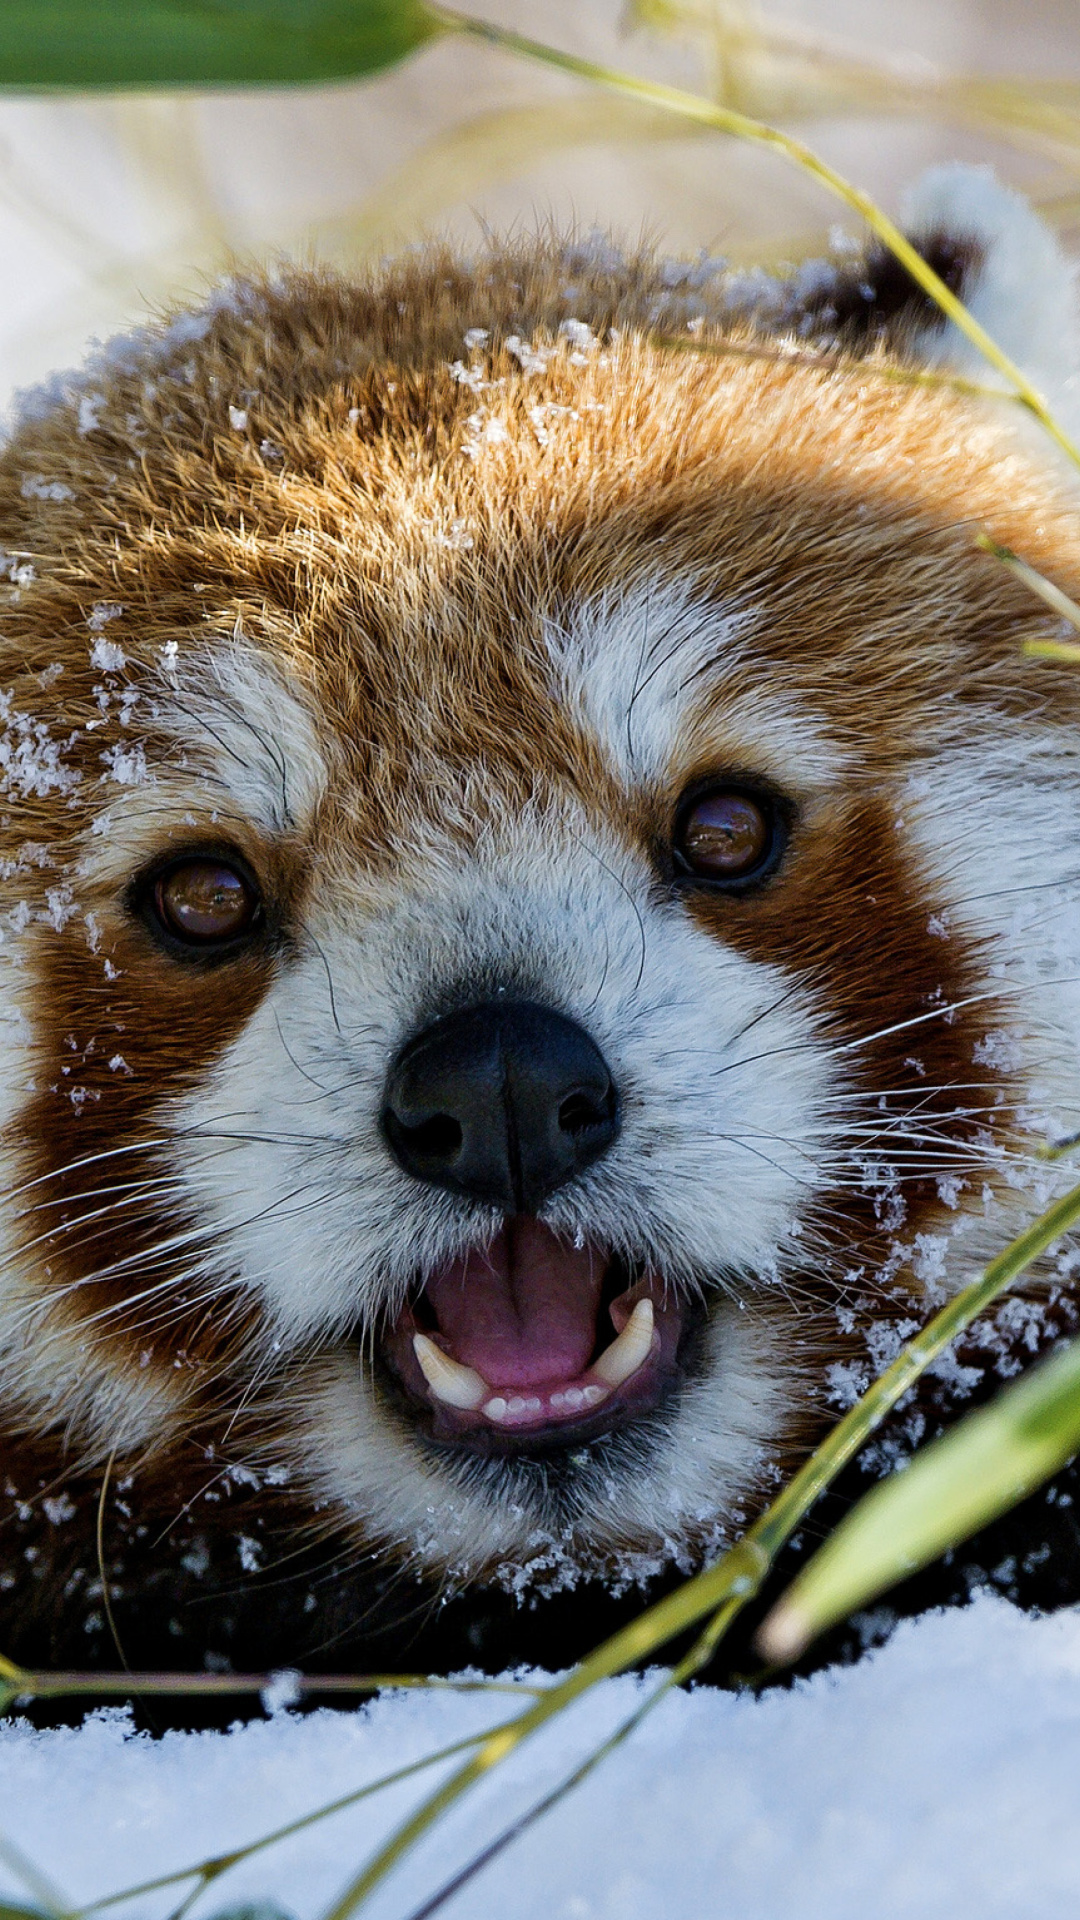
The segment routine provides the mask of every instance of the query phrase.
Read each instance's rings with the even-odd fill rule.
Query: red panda
[[[1080,594],[1076,479],[1013,402],[971,391],[993,379],[890,258],[875,249],[781,284],[549,240],[461,261],[436,246],[358,281],[315,270],[241,279],[94,354],[84,370],[25,400],[0,459],[3,577],[0,765],[3,1160],[0,1645],[17,1658],[112,1661],[106,1598],[135,1657],[262,1664],[360,1645],[375,1591],[405,1619],[414,1572],[437,1590],[620,1581],[698,1562],[734,1535],[898,1342],[1030,1215],[1057,1176],[1036,1148],[1078,1126],[1080,678],[1022,651],[1052,625],[1045,606],[975,543],[980,529]],[[953,169],[926,179],[909,213],[916,242],[1062,412],[1080,419],[1071,274],[1033,215],[987,176]],[[1070,1319],[1072,1254],[1058,1250],[1037,1300],[1015,1300],[986,1337],[1004,1367]]]

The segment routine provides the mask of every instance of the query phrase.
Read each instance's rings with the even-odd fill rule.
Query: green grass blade
[[[1080,1340],[1031,1370],[926,1448],[906,1469],[878,1485],[859,1502],[787,1590],[764,1624],[758,1639],[764,1653],[773,1662],[797,1657],[814,1638],[912,1572],[921,1569],[1017,1503],[1064,1465],[1080,1448]]]
[[[1080,631],[1080,605],[1047,578],[1009,549],[1002,546],[984,532],[976,536],[975,544],[996,559],[1020,580],[1064,621]],[[1047,642],[1028,642],[1024,649],[1027,653],[1034,647],[1042,648]]]
[[[492,1840],[432,1896],[408,1916],[408,1920],[429,1920],[488,1864],[579,1785],[636,1730],[673,1689],[694,1678],[708,1664],[730,1620],[740,1608],[737,1597],[720,1609],[678,1665],[668,1670],[659,1683],[601,1745],[593,1749],[572,1771]]]
[[[717,1562],[641,1613],[538,1699],[527,1711],[483,1741],[475,1753],[394,1831],[323,1916],[325,1920],[350,1920],[406,1853],[471,1786],[501,1763],[545,1724],[602,1680],[648,1660],[680,1633],[709,1619],[701,1644],[703,1657],[710,1654],[739,1610],[759,1589],[779,1551],[821,1495],[935,1358],[1052,1244],[1080,1219],[1080,1184],[1061,1196],[926,1325],[839,1423],[738,1544]]]
[[[198,1894],[236,1865],[290,1837],[372,1797],[388,1787],[402,1783],[430,1767],[471,1750],[494,1729],[461,1738],[408,1763],[302,1815],[296,1817],[227,1852],[209,1857],[99,1897],[76,1910],[56,1909],[57,1920],[85,1920],[112,1907],[191,1880],[196,1883],[191,1893]]]
[[[74,1910],[51,1881],[11,1840],[0,1834],[0,1861],[21,1880],[36,1904],[32,1906],[9,1900],[0,1903],[0,1920],[21,1920],[27,1913],[43,1920],[71,1920]]]
[[[763,121],[675,87],[646,81],[557,49],[431,1],[431,16],[448,28],[638,100],[667,109],[693,122],[768,148],[783,155],[857,213],[943,313],[1010,385],[1021,402],[1037,419],[1074,466],[1080,468],[1080,450],[1059,424],[1043,397],[1013,360],[1004,352],[881,208],[804,142]]]
[[[1066,664],[1080,664],[1080,644],[1045,639],[1047,640],[1030,640],[1024,643],[1022,650],[1027,657],[1045,659]]]
[[[144,87],[284,85],[334,81],[365,75],[400,61],[441,28],[421,0],[0,0],[0,87],[24,90]]]
[[[0,1716],[18,1700],[72,1698],[100,1700],[111,1698],[221,1697],[261,1695],[275,1682],[272,1674],[216,1674],[162,1671],[23,1670],[0,1657]],[[531,1698],[543,1689],[525,1682],[477,1677],[465,1678],[389,1673],[365,1675],[297,1675],[293,1682],[297,1699],[315,1696],[342,1697],[380,1693],[388,1689],[487,1693]]]

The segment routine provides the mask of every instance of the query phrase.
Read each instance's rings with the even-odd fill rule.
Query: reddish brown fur
[[[1076,718],[1076,682],[1068,671],[1020,659],[1023,639],[1046,632],[1044,608],[973,543],[980,526],[1072,593],[1080,593],[1080,544],[1074,507],[1047,472],[961,394],[892,379],[885,358],[809,351],[785,360],[730,326],[670,344],[651,325],[665,296],[647,259],[612,277],[581,270],[570,293],[556,253],[523,249],[474,273],[435,253],[360,288],[321,273],[241,286],[214,309],[203,337],[141,349],[94,384],[94,427],[78,431],[78,394],[19,428],[0,465],[0,525],[8,551],[33,562],[34,580],[7,591],[0,681],[15,709],[46,721],[83,783],[69,795],[11,801],[2,825],[10,849],[31,841],[50,851],[3,883],[9,905],[28,900],[41,912],[70,846],[98,806],[101,753],[129,739],[115,713],[98,714],[85,625],[96,602],[122,604],[106,635],[124,648],[129,686],[150,683],[165,643],[241,630],[301,687],[339,755],[334,789],[308,840],[269,846],[228,827],[266,883],[284,941],[304,890],[356,868],[378,876],[407,865],[425,814],[453,821],[466,844],[479,823],[461,809],[462,777],[482,765],[488,805],[518,812],[541,789],[570,794],[646,855],[665,836],[681,789],[709,768],[688,763],[628,814],[626,796],[589,732],[554,698],[540,623],[615,581],[692,578],[703,598],[760,610],[752,661],[725,665],[728,695],[771,680],[821,714],[851,762],[845,792],[804,813],[778,881],[756,899],[695,902],[698,922],[747,957],[778,961],[826,995],[833,1039],[850,1043],[910,1021],[861,1057],[862,1084],[884,1086],[961,1141],[975,1128],[950,1092],[988,1022],[977,1004],[949,1024],[924,1019],[935,993],[950,1004],[975,994],[982,956],[927,934],[939,891],[898,840],[888,780],[929,737],[962,737],[965,712],[993,710],[1011,725]],[[92,951],[82,914],[32,930],[37,1091],[17,1121],[15,1166],[43,1206],[22,1219],[34,1288],[69,1326],[106,1311],[92,1339],[134,1369],[147,1342],[129,1271],[80,1289],[82,1275],[181,1225],[169,1200],[126,1204],[127,1183],[161,1165],[152,1144],[83,1172],[89,1156],[157,1137],[161,1091],[196,1083],[248,1019],[273,971],[273,947],[201,975],[173,966],[129,915],[122,892],[82,897],[98,918],[101,942]],[[253,1307],[166,1300],[150,1366],[171,1394],[181,1355],[184,1412],[163,1431],[144,1499],[165,1519],[194,1494],[244,1385],[230,1373]],[[24,1412],[10,1426],[13,1486],[99,1464],[106,1447],[57,1418],[44,1434]],[[886,1237],[869,1201],[822,1195],[819,1220],[848,1265],[881,1263]],[[477,360],[507,440],[467,455],[477,394],[446,370],[474,326],[489,328],[494,344]],[[557,327],[568,314],[589,324],[605,346],[578,366]],[[546,372],[526,376],[502,342],[513,333],[554,348]],[[932,1183],[914,1176],[904,1188],[912,1225],[937,1217]],[[176,750],[140,718],[150,760]],[[23,492],[27,475],[68,490],[60,500]],[[539,404],[558,409],[545,439],[529,416]],[[1012,1127],[1012,1089],[1004,1073],[1000,1126]],[[446,544],[457,521],[468,522],[472,546]],[[111,1036],[131,1072],[109,1071]],[[852,937],[872,908],[873,942]]]

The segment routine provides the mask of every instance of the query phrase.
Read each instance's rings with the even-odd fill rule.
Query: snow
[[[454,1920],[699,1920],[716,1914],[749,1920],[1073,1920],[1080,1898],[1080,1610],[1035,1619],[986,1594],[968,1607],[907,1622],[858,1664],[755,1697],[705,1689],[669,1696],[627,1743],[439,1910]],[[500,1721],[515,1704],[503,1694],[394,1693],[355,1711],[288,1712],[289,1677],[267,1697],[274,1716],[220,1733],[133,1735],[122,1709],[100,1711],[79,1730],[34,1731],[23,1721],[0,1728],[0,1840],[13,1843],[75,1904],[234,1847],[451,1741]],[[499,1770],[402,1864],[364,1914],[403,1920],[635,1708],[648,1681],[625,1678],[606,1684]],[[253,1856],[211,1885],[191,1912],[194,1920],[249,1902],[270,1901],[302,1920],[322,1914],[380,1842],[440,1776],[434,1768]],[[173,1887],[114,1910],[153,1920],[174,1910],[184,1889]],[[28,1890],[8,1868],[0,1867],[2,1891],[25,1900]]]
[[[111,621],[123,615],[124,608],[121,604],[112,602],[99,602],[94,605],[86,623],[92,633],[101,633],[104,627]],[[100,664],[96,647],[91,657],[94,664]],[[97,642],[97,647],[108,647],[113,643]],[[122,652],[119,665],[124,665]]]

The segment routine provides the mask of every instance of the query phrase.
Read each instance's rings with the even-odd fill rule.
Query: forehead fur
[[[641,259],[615,277],[583,268],[568,287],[565,256],[541,251],[468,270],[436,253],[359,287],[324,273],[236,283],[204,309],[153,328],[14,436],[0,462],[0,532],[7,556],[6,673],[17,729],[1,773],[30,805],[66,780],[75,812],[87,779],[135,771],[125,756],[132,690],[240,634],[280,662],[365,797],[363,832],[379,845],[412,793],[429,797],[478,762],[499,763],[503,802],[532,796],[538,770],[595,800],[612,768],[599,764],[595,737],[553,693],[553,636],[591,634],[595,655],[614,643],[683,688],[719,670],[727,694],[751,694],[765,667],[781,661],[785,690],[828,710],[835,739],[905,759],[914,727],[948,731],[967,702],[1019,710],[1069,696],[1069,673],[1017,660],[1021,639],[1046,627],[1045,610],[972,543],[979,525],[1077,591],[1080,553],[1073,506],[993,411],[948,389],[903,384],[871,356],[781,351],[696,297],[707,323],[689,336],[658,269]],[[108,660],[123,662],[122,687],[100,699]]]

